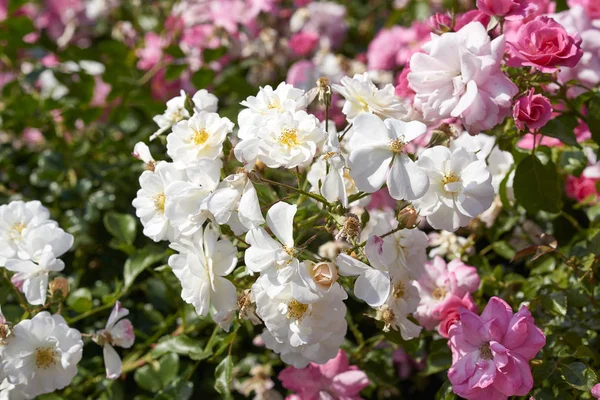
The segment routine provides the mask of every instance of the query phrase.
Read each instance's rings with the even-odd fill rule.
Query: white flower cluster
[[[267,168],[295,169],[297,173],[307,172],[311,195],[327,213],[338,203],[347,213],[352,209],[362,213],[365,198],[385,186],[393,199],[411,202],[434,228],[456,231],[489,208],[494,197],[493,179],[478,148],[471,151],[462,146],[452,149],[442,146],[425,149],[416,157],[414,141],[426,133],[427,128],[421,121],[408,121],[408,111],[389,85],[379,90],[365,73],[344,79],[332,88],[345,98],[344,112],[350,125],[339,133],[331,120],[323,123],[307,111],[309,104],[317,95],[321,101],[332,94],[328,84],[319,81],[319,88],[306,92],[283,82],[274,89],[268,85],[241,103],[245,107],[238,115],[238,128],[233,153],[242,166],[236,173],[227,175],[230,154],[223,154],[223,146],[235,124],[216,113],[216,98],[202,90],[190,99],[184,94],[169,101],[164,115],[154,118],[164,132],[171,130],[166,137],[166,152],[173,161],[155,161],[145,143],[136,144],[133,154],[147,164],[140,178],[141,187],[133,204],[144,227],[144,234],[156,241],[167,240],[177,253],[169,258],[169,265],[181,283],[183,300],[192,305],[199,316],[209,316],[224,329],[228,329],[237,309],[243,314],[248,303],[266,327],[262,337],[267,347],[280,354],[283,361],[301,369],[310,362],[324,363],[336,355],[347,331],[345,299],[348,295],[337,281],[338,275],[355,276],[354,294],[375,309],[374,317],[384,322],[384,329],[397,329],[406,340],[418,336],[421,328],[409,319],[419,304],[419,295],[414,283],[424,270],[428,235],[415,228],[416,212],[412,207],[400,226],[393,211],[372,212],[371,220],[362,233],[359,218],[350,213],[340,225],[336,237],[364,249],[357,257],[339,253],[345,246],[330,249],[328,258],[305,254],[306,248],[294,237],[294,228],[304,221],[294,221],[299,206],[282,201],[271,203],[264,219],[253,181],[280,184],[258,176]],[[242,259],[238,254],[237,245],[242,246],[245,268],[239,276],[258,274],[250,292],[239,289],[227,278]],[[221,225],[228,225],[236,236],[228,238]]]
[[[77,365],[82,358],[83,344],[81,332],[69,327],[61,315],[52,315],[46,311],[39,312],[32,319],[24,319],[13,327],[0,310],[0,399],[32,399],[42,394],[50,393],[68,386],[77,373]],[[14,201],[0,207],[0,264],[13,273],[11,283],[23,293],[26,301],[32,305],[47,307],[48,280],[51,272],[61,272],[66,265],[59,258],[73,246],[74,238],[59,227],[55,221],[51,220],[49,211],[38,201]],[[121,374],[121,361],[113,346],[132,347],[134,339],[133,328],[130,321],[121,319],[129,313],[118,303],[105,328],[93,336],[103,346],[108,378],[115,379]]]
[[[27,301],[33,305],[45,305],[47,296],[49,276],[51,272],[61,272],[64,268],[64,262],[58,258],[64,254],[72,247],[74,238],[59,227],[57,223],[50,219],[49,211],[38,201],[14,201],[8,204],[0,206],[0,262],[6,269],[15,273],[12,277],[12,283],[23,292]]]

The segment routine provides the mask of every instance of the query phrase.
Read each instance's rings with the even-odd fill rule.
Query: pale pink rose
[[[306,56],[311,53],[315,50],[319,41],[318,35],[312,32],[306,32],[302,31],[293,35],[290,39],[288,44],[291,50],[298,56],[302,57]]]
[[[103,81],[101,77],[102,76],[94,76],[95,83],[93,95],[91,100],[89,104],[92,107],[102,107],[106,106],[106,100],[111,90],[111,85]]]
[[[524,24],[519,28],[513,41],[509,43],[510,52],[512,57],[508,63],[510,67],[530,66],[544,72],[550,73],[556,71],[560,66],[575,67],[583,55],[581,48],[582,39],[578,34],[570,35],[563,26],[551,18],[544,16],[538,16],[533,20]]]
[[[480,279],[475,268],[464,264],[459,258],[447,263],[439,256],[425,264],[425,272],[415,284],[419,291],[420,299],[419,305],[414,315],[422,327],[429,330],[434,329],[450,312],[453,307],[456,311],[459,306],[468,306],[461,303],[464,296],[477,290],[480,283]]]
[[[142,70],[149,70],[161,60],[163,53],[163,49],[166,45],[165,39],[153,32],[146,32],[144,39],[144,47],[136,51],[136,54],[139,58],[137,65],[138,68]]]
[[[403,44],[401,39],[405,33],[406,28],[396,26],[388,29],[381,29],[369,44],[367,52],[368,66],[368,70],[389,70],[394,69],[398,66],[396,59],[399,52]]]
[[[600,383],[599,383],[595,385],[594,386],[591,390],[591,393],[595,398],[600,399]]]
[[[367,210],[380,209],[382,210],[387,209],[396,209],[397,201],[391,197],[387,188],[388,187],[384,187],[371,194],[369,203],[367,206]]]
[[[568,0],[568,5],[571,7],[580,6],[585,9],[586,13],[592,19],[600,19],[600,2],[597,0]]]
[[[480,316],[464,308],[460,310],[460,320],[450,327],[448,344],[452,352],[453,363],[448,372],[448,377],[456,394],[467,399],[506,399],[510,396],[524,396],[534,387],[529,363],[544,346],[546,342],[545,334],[536,326],[528,309],[524,306],[515,314],[505,301],[497,297],[492,297]]]
[[[316,400],[334,398],[348,400],[361,400],[360,391],[369,385],[369,380],[366,374],[355,366],[351,366],[345,353],[340,349],[338,355],[324,364],[320,365],[311,362],[306,368],[300,369],[291,366],[284,369],[278,376],[284,388],[296,392],[295,394],[287,397],[287,400],[291,399],[306,400]]]
[[[301,30],[305,32],[310,32],[315,34],[321,38],[321,42],[332,48],[338,47],[342,42],[345,36],[348,26],[345,20],[346,14],[346,7],[331,1],[319,1],[308,4],[306,8],[308,11],[309,18],[304,24]]]
[[[49,53],[40,59],[41,64],[47,68],[53,68],[59,65],[60,61],[55,53]]]
[[[530,91],[516,100],[513,110],[513,118],[518,129],[524,130],[526,125],[531,130],[536,130],[544,126],[550,119],[552,112],[552,106],[550,100],[546,97],[540,94],[534,94],[535,90],[531,87]]]
[[[598,192],[596,185],[600,179],[595,179],[586,177],[583,175],[579,177],[568,176],[566,181],[565,190],[567,196],[573,199],[578,201],[582,201],[589,197],[596,201],[600,200],[600,195]]]
[[[457,32],[444,33],[440,36],[432,36],[432,40],[424,45],[421,52],[415,53],[410,60],[411,71],[408,75],[409,84],[416,94],[413,103],[414,107],[422,112],[425,119],[431,122],[438,122],[449,117],[458,118],[471,134],[475,134],[494,127],[509,114],[513,96],[518,92],[517,86],[505,76],[501,69],[505,46],[504,36],[500,36],[493,40],[489,38],[486,28],[480,22],[471,22]],[[448,51],[448,49],[458,49],[458,51]]]
[[[539,134],[534,135],[530,133],[528,133],[521,138],[517,144],[518,147],[525,149],[530,150],[534,148],[534,143],[539,146],[540,145],[550,147],[558,147],[562,146],[562,142],[559,139],[547,136],[543,136]]]
[[[315,87],[317,78],[319,78],[317,69],[314,63],[308,60],[299,60],[290,66],[287,73],[286,82],[297,88],[308,90]]]
[[[43,134],[38,128],[26,127],[21,134],[21,138],[28,148],[34,148],[39,146],[45,142],[45,139]]]
[[[508,20],[512,20],[521,19],[537,11],[537,6],[528,0],[477,0],[477,8],[484,13],[491,16],[501,16]]]

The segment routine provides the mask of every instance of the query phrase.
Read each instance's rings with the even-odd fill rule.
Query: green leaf
[[[544,165],[537,157],[529,156],[520,161],[516,169],[514,181],[514,188],[515,196],[519,204],[523,206],[529,213],[536,213],[539,211],[545,211],[553,213],[557,213],[561,211],[563,205],[562,203],[560,182],[553,162],[549,161]]]
[[[162,260],[166,256],[165,252],[158,248],[153,246],[148,246],[143,248],[127,259],[124,268],[124,276],[125,288],[128,288],[142,271],[154,264]]]
[[[181,335],[177,336],[169,336],[165,339],[160,341],[152,351],[152,356],[155,358],[167,353],[175,353],[188,356],[193,360],[199,361],[207,358],[212,355],[212,351],[204,351],[203,343],[199,340],[193,339],[185,335]]]
[[[171,381],[173,381],[177,376],[179,369],[179,355],[176,353],[169,353],[160,359],[157,373],[162,383],[162,387],[167,387]]]
[[[167,82],[172,81],[179,78],[180,76],[186,68],[186,64],[169,64],[165,69],[165,79]]]
[[[215,373],[215,390],[222,395],[224,399],[232,399],[231,390],[232,376],[233,364],[232,357],[229,355],[223,359],[216,368]]]
[[[196,72],[192,76],[192,82],[196,89],[200,89],[205,88],[211,84],[214,81],[215,73],[214,71],[206,68],[202,68]]]
[[[148,391],[154,393],[158,392],[161,388],[161,380],[159,374],[152,368],[151,364],[147,364],[137,369],[134,375],[134,379],[138,385],[143,389]]]
[[[545,126],[540,129],[540,131],[543,135],[552,137],[558,139],[565,144],[574,146],[581,147],[577,141],[574,130],[578,125],[577,118],[571,114],[564,114],[559,117],[549,120]]]
[[[226,54],[228,48],[224,47],[218,47],[220,48],[212,49],[204,49],[202,53],[204,63],[208,63],[218,60],[221,57]]]
[[[170,400],[174,399],[181,400],[186,400],[190,399],[193,393],[193,388],[194,386],[192,382],[187,382],[182,379],[178,379],[173,382],[156,396],[153,398],[156,400]]]
[[[497,254],[508,260],[512,260],[515,256],[516,252],[507,242],[502,240],[503,241],[496,241],[492,244],[492,248],[496,254]]]
[[[92,299],[92,295],[90,290],[86,288],[80,288],[70,294],[67,299],[67,305],[76,312],[80,314],[88,311],[92,309],[93,305]]]
[[[105,214],[103,220],[104,225],[110,234],[120,241],[127,244],[133,244],[136,236],[136,229],[137,227],[136,220],[131,214],[122,214],[112,211]]]
[[[596,93],[589,102],[588,105],[587,123],[589,128],[592,135],[594,142],[600,145],[600,93]]]
[[[585,364],[581,362],[574,362],[570,364],[562,364],[558,367],[561,373],[561,377],[571,386],[576,389],[583,391],[589,391],[597,381],[596,373]]]
[[[566,295],[562,292],[554,292],[549,295],[542,296],[542,305],[546,310],[559,315],[566,316],[567,312],[567,299]]]

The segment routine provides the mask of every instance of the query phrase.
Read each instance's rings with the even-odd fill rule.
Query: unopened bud
[[[253,325],[257,325],[261,323],[260,318],[255,314],[256,306],[252,300],[252,292],[250,289],[246,289],[238,298],[237,302],[239,310],[238,319],[247,319],[251,321]]]
[[[312,271],[310,271],[313,279],[316,284],[325,290],[329,290],[332,285],[337,281],[338,277],[338,272],[336,267],[333,263],[327,262],[323,262],[312,265]]]
[[[399,211],[397,218],[400,227],[408,228],[412,228],[416,225],[419,214],[415,208],[411,204]]]
[[[329,79],[326,77],[320,77],[317,81],[318,98],[319,102],[323,104],[327,107],[329,107],[331,103],[331,88],[329,84]]]
[[[448,139],[457,137],[458,133],[457,129],[452,125],[444,123],[432,131],[430,142],[428,143],[428,147],[431,147],[445,143]]]
[[[336,236],[336,240],[341,240],[345,239],[349,241],[356,239],[359,237],[361,230],[361,224],[360,220],[357,215],[351,213],[347,214],[347,215],[342,228]]]
[[[63,277],[58,277],[49,283],[49,291],[52,297],[54,298],[58,297],[62,297],[63,299],[67,297],[69,292],[68,289],[68,280]]]

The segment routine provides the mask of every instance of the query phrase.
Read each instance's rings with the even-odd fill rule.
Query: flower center
[[[437,287],[432,293],[432,297],[437,300],[440,300],[444,298],[447,293],[447,291],[445,288],[441,287]]]
[[[392,152],[397,154],[402,153],[403,150],[406,145],[406,143],[399,139],[395,139],[389,142],[389,148]]]
[[[283,246],[283,248],[284,252],[288,254],[291,258],[294,254],[294,248],[289,246]]]
[[[284,128],[281,133],[279,137],[279,142],[284,145],[288,147],[291,147],[296,146],[299,144],[298,139],[298,130],[294,128]]]
[[[400,281],[395,286],[393,292],[393,296],[397,299],[403,298],[405,296],[406,292],[406,288],[404,282]]]
[[[386,307],[383,311],[382,310],[381,317],[383,321],[386,325],[390,325],[394,322],[395,316],[393,312],[390,308]]]
[[[55,359],[57,355],[53,347],[41,347],[36,349],[35,353],[36,363],[36,367],[39,369],[47,369],[52,366],[56,363]]]
[[[454,172],[450,172],[446,174],[445,174],[442,181],[443,185],[445,185],[449,183],[454,183],[459,181],[460,179]]]
[[[11,230],[16,238],[20,238],[24,229],[26,228],[26,224],[20,222],[15,224],[11,227]]]
[[[301,303],[294,299],[292,299],[288,304],[288,309],[287,318],[290,319],[300,320],[304,315],[308,309],[308,305],[306,304]]]
[[[489,343],[484,343],[479,347],[480,357],[485,360],[492,360],[493,358],[493,356]]]
[[[156,163],[155,161],[151,160],[147,163],[146,162],[145,169],[152,172],[154,172],[155,171]]]
[[[195,145],[201,145],[203,144],[208,140],[209,136],[209,132],[204,128],[203,128],[198,131],[195,131],[195,132],[192,139]]]
[[[156,206],[157,211],[164,212],[166,197],[164,193],[159,193],[152,198],[154,202],[155,208]]]
[[[183,119],[183,110],[182,108],[178,108],[172,115],[172,120],[175,124],[176,123]]]
[[[280,103],[277,99],[274,99],[267,105],[267,109],[271,110],[274,109],[278,111],[278,112],[282,112],[282,108]]]

